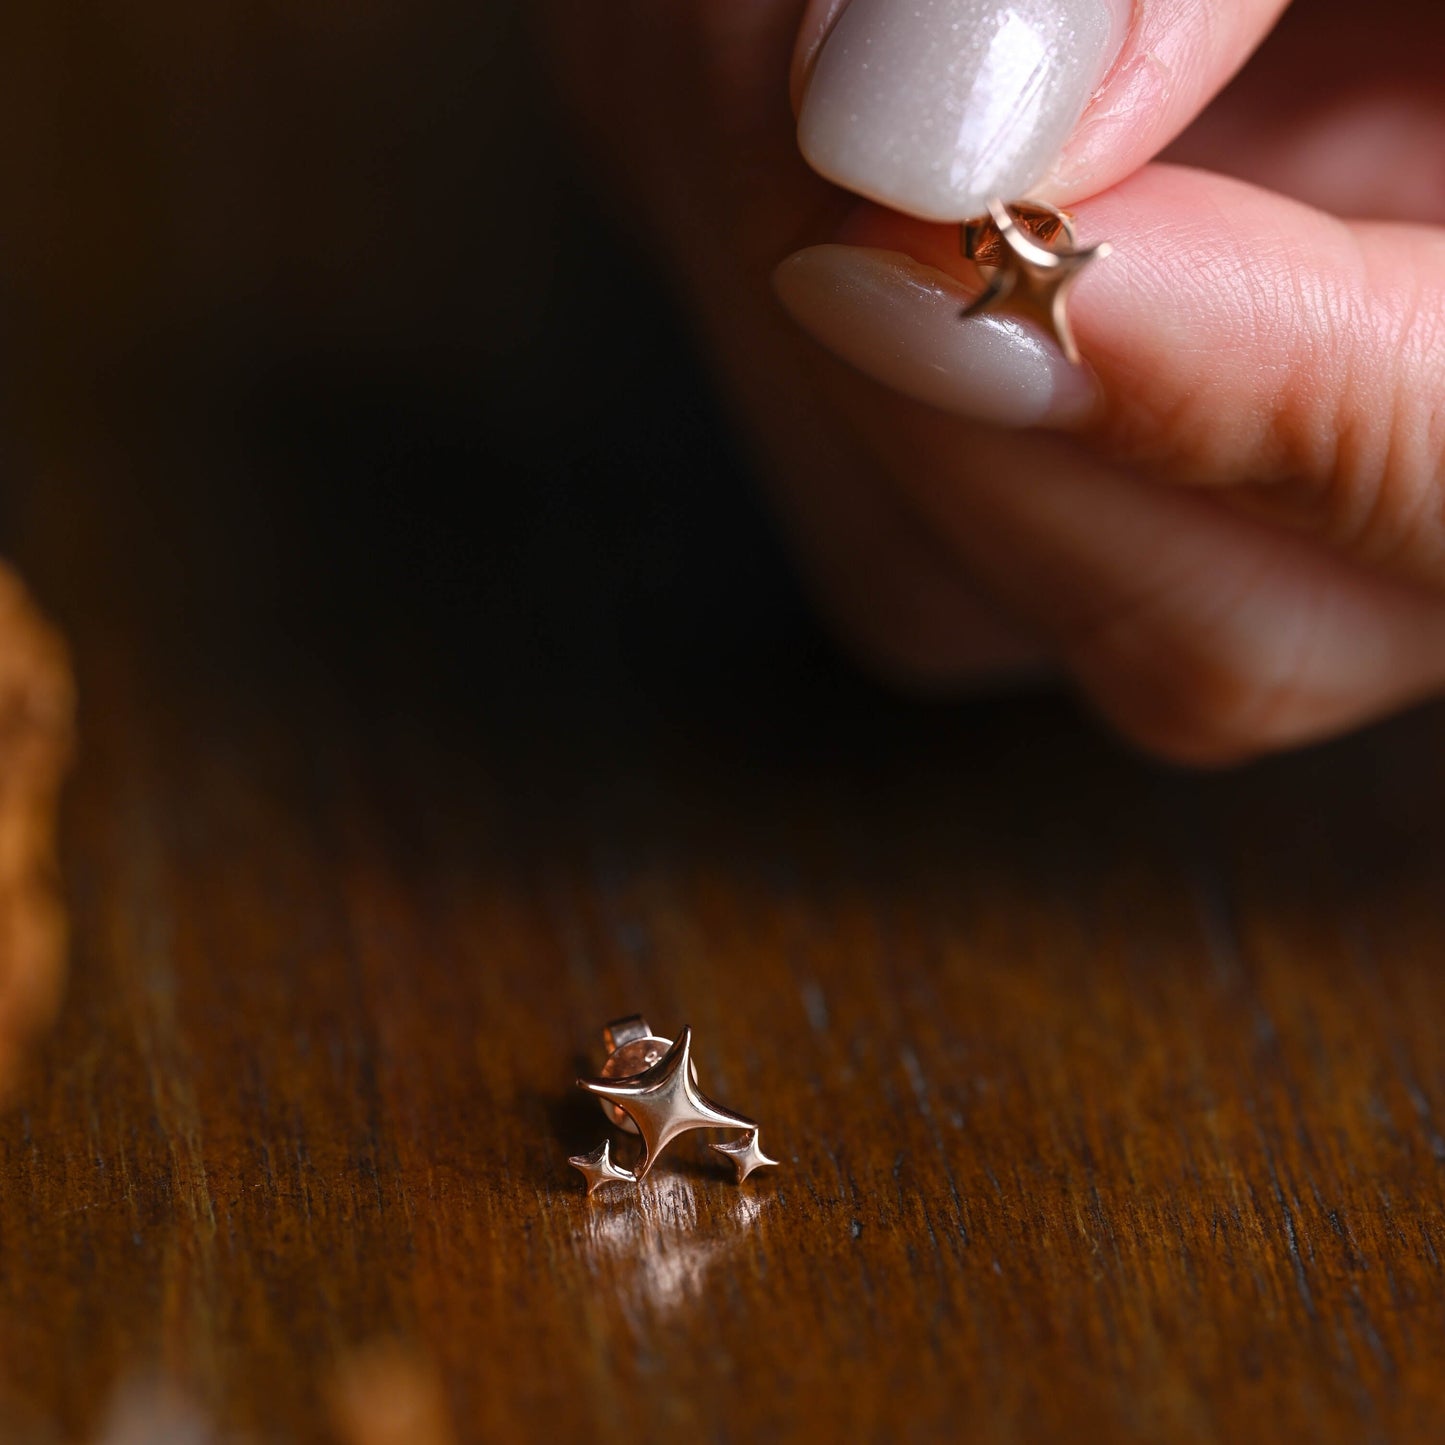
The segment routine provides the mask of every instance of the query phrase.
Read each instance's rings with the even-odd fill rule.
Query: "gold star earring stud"
[[[1110,254],[1112,247],[1106,242],[1079,249],[1071,218],[1056,208],[1039,203],[1006,204],[997,198],[988,202],[988,215],[961,224],[961,246],[966,258],[973,261],[987,281],[985,291],[959,314],[965,318],[1004,307],[1039,323],[1053,337],[1070,363],[1079,363],[1080,355],[1067,315],[1068,294],[1085,265]]]
[[[571,1157],[568,1162],[585,1176],[589,1198],[606,1183],[637,1183],[646,1175],[667,1145],[680,1135],[695,1129],[724,1129],[742,1131],[741,1139],[710,1146],[731,1160],[740,1184],[758,1167],[777,1165],[760,1148],[758,1123],[713,1102],[699,1089],[691,1053],[692,1032],[685,1026],[675,1042],[656,1035],[640,1015],[611,1023],[603,1033],[608,1054],[600,1077],[577,1079],[578,1086],[598,1097],[608,1120],[624,1131],[641,1137],[644,1152],[631,1170],[613,1161],[610,1140],[587,1154]]]

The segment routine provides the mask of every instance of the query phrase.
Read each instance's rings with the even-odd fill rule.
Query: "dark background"
[[[66,578],[34,577],[53,606],[116,612],[123,593],[154,592],[145,629],[264,631],[270,643],[371,666],[381,651],[415,655],[404,634],[428,638],[437,673],[462,686],[485,666],[492,708],[596,666],[701,677],[789,650],[827,667],[732,440],[644,258],[618,240],[602,199],[573,168],[522,19],[507,5],[139,3],[27,8],[7,49],[0,115],[4,152],[5,517],[12,550],[65,559]],[[27,535],[73,516],[67,539]]]

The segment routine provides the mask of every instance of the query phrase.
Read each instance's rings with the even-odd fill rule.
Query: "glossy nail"
[[[807,86],[799,119],[799,145],[813,168],[835,183],[901,211],[935,221],[961,220],[981,214],[989,197],[1022,198],[1047,174],[1123,41],[1128,0],[851,0],[822,45]]]
[[[894,252],[840,245],[822,245],[794,253],[774,271],[775,293],[798,324],[837,356],[894,391],[950,412],[1003,426],[1064,425],[1083,419],[1093,405],[1096,389],[1088,372],[1070,365],[1050,342],[1024,322],[995,313],[962,320],[958,313],[971,297],[950,278]]]

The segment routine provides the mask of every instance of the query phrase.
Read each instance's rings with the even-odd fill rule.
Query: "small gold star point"
[[[713,1150],[729,1158],[737,1171],[737,1181],[740,1185],[756,1169],[769,1166],[776,1167],[779,1163],[762,1152],[759,1142],[760,1129],[754,1127],[742,1139],[723,1143],[715,1143],[710,1146]]]
[[[569,1164],[580,1171],[586,1180],[586,1191],[589,1199],[600,1187],[612,1182],[635,1183],[638,1176],[612,1162],[610,1150],[610,1141],[604,1141],[598,1148],[587,1154],[569,1157]]]
[[[1060,217],[1067,229],[1060,235],[1056,232],[1048,244],[1034,236],[1014,219],[1009,207],[998,201],[989,201],[989,213],[1003,250],[982,294],[959,313],[964,319],[1005,307],[1012,313],[1033,320],[1052,336],[1070,362],[1077,364],[1081,358],[1067,315],[1067,298],[1080,273],[1091,261],[1110,255],[1112,248],[1106,241],[1082,249],[1071,244],[1072,228]],[[971,256],[977,241],[969,241],[965,248]]]

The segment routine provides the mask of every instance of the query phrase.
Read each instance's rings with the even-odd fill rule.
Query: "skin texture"
[[[1431,63],[1445,42],[1445,13],[1418,0],[1393,0],[1365,15],[1337,0],[1318,0],[1278,19],[1275,3],[1218,7],[1163,0],[1138,6],[1120,54],[1039,194],[1073,210],[1083,243],[1109,238],[1116,253],[1079,280],[1071,317],[1100,394],[1097,407],[1065,427],[1007,430],[943,413],[862,375],[797,330],[774,298],[772,271],[801,248],[840,243],[902,254],[976,291],[979,279],[958,255],[956,231],[868,203],[821,180],[798,155],[793,115],[834,6],[783,0],[678,0],[673,6],[550,0],[542,34],[599,173],[695,319],[742,425],[753,438],[822,609],[862,656],[891,676],[926,686],[980,686],[1041,672],[1066,678],[1129,739],[1170,759],[1222,763],[1340,732],[1445,688],[1445,102]],[[1261,52],[1227,91],[1232,74],[1263,39]]]

